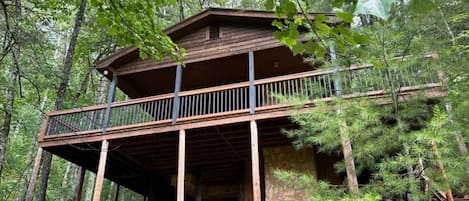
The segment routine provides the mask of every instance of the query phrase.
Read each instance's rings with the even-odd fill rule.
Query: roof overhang
[[[166,29],[165,32],[172,40],[176,40],[194,30],[215,22],[259,23],[270,24],[275,19],[280,18],[271,11],[249,10],[236,9],[216,8],[210,8],[198,14],[188,18]],[[113,67],[120,66],[118,65],[139,57],[139,49],[136,47],[128,47],[122,49],[115,53],[101,60],[96,63],[96,67],[101,73],[108,69],[112,72]],[[314,19],[316,15],[321,14],[331,17],[336,15],[332,13],[312,13],[308,14],[308,18],[315,20]],[[331,23],[335,23],[335,20],[331,19]],[[110,78],[110,73],[106,75]]]

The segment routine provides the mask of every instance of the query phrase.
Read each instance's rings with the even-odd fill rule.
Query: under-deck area
[[[186,130],[185,147],[185,181],[186,195],[189,200],[195,200],[198,195],[203,200],[252,200],[251,163],[251,135],[249,122],[244,122]],[[132,137],[109,140],[108,156],[106,166],[105,177],[119,184],[148,197],[156,196],[161,200],[174,200],[175,196],[178,165],[178,132],[168,132]],[[295,128],[288,118],[283,117],[258,121],[260,168],[262,195],[271,191],[265,189],[265,181],[273,178],[272,171],[276,168],[284,168],[288,170],[303,171],[336,184],[342,184],[342,176],[334,174],[333,165],[338,156],[330,156],[323,154],[318,154],[311,150],[307,151],[298,151],[298,157],[302,157],[301,164],[290,163],[288,167],[274,167],[275,160],[284,160],[271,153],[279,149],[289,151],[288,157],[294,157],[295,153],[289,140],[281,133],[281,129]],[[95,142],[88,142],[59,146],[48,147],[44,149],[89,170],[97,172],[101,143]]]

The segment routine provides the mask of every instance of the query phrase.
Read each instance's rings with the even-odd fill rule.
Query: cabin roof
[[[270,24],[273,20],[278,18],[273,11],[250,10],[238,9],[214,8],[209,8],[204,11],[188,18],[166,29],[165,32],[173,41],[183,36],[188,34],[192,31],[210,24],[214,22],[226,22],[249,23],[261,23]],[[102,72],[105,69],[111,66],[118,66],[118,65],[139,57],[138,47],[128,47],[122,49],[111,55],[101,60],[96,63],[96,68]],[[312,13],[308,15],[312,20],[318,14],[323,14],[327,16],[336,16],[332,13]]]

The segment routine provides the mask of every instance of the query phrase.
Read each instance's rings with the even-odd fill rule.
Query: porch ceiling
[[[182,74],[182,91],[217,86],[239,82],[248,81],[248,54],[240,54],[232,56],[200,62],[186,64]],[[131,74],[120,75],[118,87],[132,98],[144,97],[149,96],[170,93],[174,92],[174,85],[176,66],[172,67]],[[313,65],[305,64],[302,56],[293,56],[290,50],[285,47],[274,48],[255,52],[255,75],[256,79],[265,78],[313,70],[316,68]]]
[[[149,182],[155,182],[170,192],[174,192],[174,188],[170,185],[172,176],[177,174],[177,162],[178,134],[174,132],[111,140],[106,168],[105,177],[139,193],[145,194],[148,189]],[[241,165],[243,161],[250,162],[250,132],[248,122],[189,130],[186,131],[186,170],[187,174],[199,173],[201,182],[205,184],[230,183],[237,183],[242,174]],[[50,152],[94,172],[97,170],[99,158],[100,143],[87,143],[45,148]],[[289,140],[279,132],[281,128],[291,128],[295,126],[286,118],[258,121],[260,148],[271,146],[289,144]]]

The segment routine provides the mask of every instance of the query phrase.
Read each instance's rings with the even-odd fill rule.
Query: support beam
[[[79,180],[78,184],[75,190],[75,199],[73,200],[77,201],[81,201],[81,198],[83,187],[85,175],[85,170],[86,172],[85,168],[81,167],[80,166]]]
[[[260,173],[259,156],[258,135],[257,124],[255,120],[251,120],[250,122],[251,138],[251,151],[252,169],[253,201],[261,201],[261,197],[260,178]]]
[[[174,93],[173,103],[172,118],[172,124],[176,124],[179,113],[179,106],[180,108],[179,99],[179,93],[181,88],[182,74],[182,66],[179,64],[178,63],[176,70],[175,84]]]
[[[37,153],[34,164],[33,169],[31,174],[31,178],[29,182],[25,199],[25,201],[32,201],[34,192],[35,185],[39,171],[40,165],[42,158],[43,151],[42,147],[39,147]]]
[[[177,186],[177,201],[184,201],[185,199],[185,191],[184,187],[185,179],[185,134],[186,136],[185,130],[180,130],[179,133],[179,140],[178,159],[178,167]]]
[[[103,125],[102,130],[102,134],[106,133],[107,129],[108,125],[109,127],[109,123],[111,112],[111,103],[114,102],[115,96],[115,92],[118,80],[116,75],[113,76],[113,77],[109,91],[108,98],[106,106],[106,108]]]
[[[102,189],[104,178],[105,169],[106,165],[109,143],[106,139],[102,141],[100,157],[97,174],[96,177],[95,186],[94,190],[93,201],[100,201],[100,200]]]
[[[250,114],[254,114],[255,112],[256,103],[255,102],[256,93],[254,83],[255,78],[254,59],[254,52],[252,51],[250,51],[248,55],[249,55],[249,102]]]

